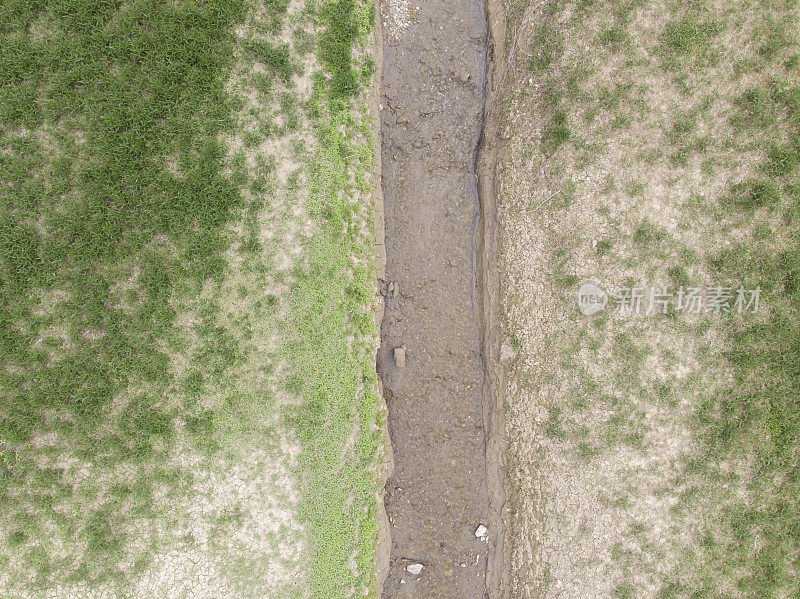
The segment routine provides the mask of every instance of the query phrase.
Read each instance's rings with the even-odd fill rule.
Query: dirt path
[[[476,152],[481,131],[486,64],[486,30],[484,9],[481,0],[438,1],[415,4],[399,0],[385,0],[381,9],[384,28],[384,70],[382,92],[382,154],[387,263],[386,307],[378,365],[386,393],[395,466],[387,485],[386,507],[391,523],[391,559],[383,597],[483,599],[486,594],[487,541],[475,537],[476,527],[489,521],[484,460],[485,445],[481,399],[482,373],[475,271],[475,237],[479,208],[475,171]],[[405,366],[399,367],[394,348],[405,347]],[[407,568],[418,563],[424,567],[416,576]]]

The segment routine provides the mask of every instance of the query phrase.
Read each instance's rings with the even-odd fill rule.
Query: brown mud
[[[380,10],[384,29],[381,100],[381,165],[386,258],[385,281],[380,285],[385,305],[377,363],[386,398],[394,464],[387,483],[385,501],[391,545],[383,593],[384,598],[485,599],[496,582],[487,582],[488,552],[500,540],[501,511],[491,507],[503,494],[495,485],[501,480],[495,461],[488,468],[491,488],[487,488],[487,432],[492,453],[498,449],[491,436],[496,429],[493,413],[494,372],[483,349],[498,346],[489,320],[493,300],[486,302],[484,290],[493,283],[478,271],[490,265],[492,219],[482,215],[478,189],[477,162],[483,122],[487,64],[486,12],[482,0],[448,0],[415,4],[399,0],[384,0]],[[489,531],[483,538],[476,537],[476,529],[483,524]]]

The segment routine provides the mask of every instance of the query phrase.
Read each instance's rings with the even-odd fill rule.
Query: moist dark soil
[[[474,535],[479,525],[488,525],[482,394],[483,376],[475,266],[476,230],[480,210],[476,177],[476,155],[481,132],[486,78],[486,26],[484,5],[478,0],[410,2],[410,22],[404,30],[384,35],[381,127],[386,259],[385,308],[378,362],[389,412],[389,428],[394,454],[394,470],[387,483],[386,510],[390,520],[391,550],[389,570],[384,586],[384,598],[485,599],[488,542]],[[424,567],[416,576],[406,569],[414,563]],[[381,13],[388,14],[388,1]]]

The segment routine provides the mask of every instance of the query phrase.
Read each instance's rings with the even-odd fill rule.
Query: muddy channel
[[[482,0],[428,1],[383,0],[381,7],[383,50],[383,72],[380,98],[382,185],[385,232],[386,268],[381,288],[385,307],[377,363],[387,405],[394,466],[386,486],[385,506],[389,521],[390,553],[383,598],[482,599],[488,596],[486,578],[490,533],[475,536],[481,526],[489,527],[489,498],[485,460],[486,440],[482,396],[484,385],[479,295],[476,280],[476,251],[480,213],[476,167],[483,118],[487,63],[486,13]]]

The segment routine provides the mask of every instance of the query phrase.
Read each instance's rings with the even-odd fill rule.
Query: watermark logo
[[[580,288],[578,292],[578,303],[580,312],[585,315],[592,315],[604,309],[608,303],[608,296],[602,289],[595,285],[590,283],[585,283]]]
[[[684,287],[672,288],[665,286],[640,286],[619,288],[616,293],[608,293],[593,283],[584,283],[578,291],[578,308],[581,313],[588,316],[602,311],[610,304],[614,313],[623,317],[634,315],[665,314],[671,309],[675,312],[691,314],[758,313],[761,301],[761,287],[754,288],[715,286],[706,288],[702,287]]]

